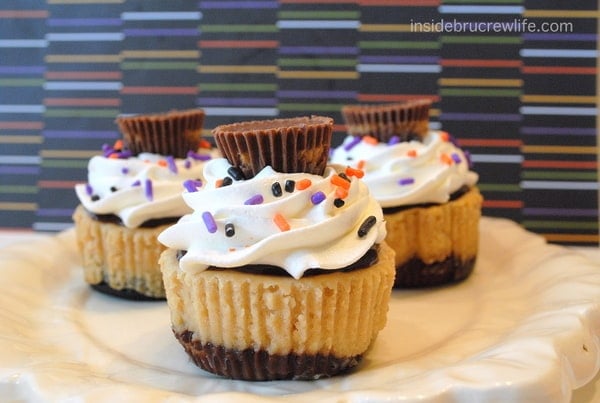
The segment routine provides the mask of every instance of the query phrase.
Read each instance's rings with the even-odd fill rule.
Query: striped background
[[[339,112],[341,104],[391,102],[414,97],[430,97],[434,102],[430,125],[452,132],[472,154],[485,198],[484,215],[509,217],[556,243],[598,245],[597,51],[598,1],[552,2],[537,0],[284,0],[229,1],[139,0],[3,0],[0,4],[0,229],[58,231],[71,226],[70,214],[77,202],[72,185],[85,179],[87,161],[104,144],[119,137],[114,120],[116,114],[164,111],[175,108],[203,107],[207,113],[206,134],[216,125],[233,121],[313,114],[327,114],[336,120],[334,144],[340,142],[345,132]],[[511,21],[515,18],[532,22],[571,22],[574,29],[569,33],[511,32],[491,33],[411,32],[411,23],[455,20],[467,22]]]

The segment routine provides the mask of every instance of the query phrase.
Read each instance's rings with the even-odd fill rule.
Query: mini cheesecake
[[[173,332],[194,363],[204,370],[229,378],[247,380],[299,379],[310,380],[342,374],[357,366],[385,324],[395,273],[393,250],[385,243],[385,224],[381,208],[358,177],[359,171],[347,171],[344,167],[326,165],[333,121],[329,118],[313,116],[224,125],[213,130],[219,149],[226,158],[209,161],[204,170],[208,188],[200,192],[185,192],[182,197],[193,211],[160,234],[159,241],[169,247],[160,258]]]
[[[81,257],[85,280],[93,289],[112,295],[129,299],[140,300],[165,299],[165,294],[158,259],[165,247],[157,241],[158,234],[189,211],[181,196],[184,187],[202,188],[202,166],[207,160],[220,155],[208,142],[199,137],[204,114],[201,109],[157,114],[119,116],[117,120],[123,136],[112,145],[104,145],[101,153],[91,158],[88,164],[88,182],[76,185],[75,190],[80,203],[73,213],[78,247]]]
[[[364,174],[363,180],[369,188],[373,196],[382,206],[387,228],[386,241],[395,252],[396,277],[395,288],[431,287],[463,281],[472,273],[476,261],[479,238],[478,224],[481,215],[482,197],[477,187],[478,175],[472,171],[468,153],[460,148],[456,140],[446,132],[429,130],[423,125],[413,125],[418,135],[405,136],[403,131],[382,132],[377,130],[369,134],[356,125],[357,120],[348,120],[348,135],[338,147],[334,148],[330,158],[330,162],[346,165],[351,169],[360,169]],[[403,120],[400,113],[391,114],[389,110],[396,110],[396,106],[383,105],[366,109],[379,116],[378,121],[386,121],[389,127],[394,127],[394,119],[399,127]],[[420,123],[427,114],[421,111],[410,116],[421,116]],[[414,101],[410,104],[423,106],[430,103]]]

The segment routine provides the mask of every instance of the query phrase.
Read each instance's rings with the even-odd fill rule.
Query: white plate
[[[84,284],[76,253],[73,230],[30,243],[11,245],[0,252],[1,271],[0,296],[0,397],[25,401],[237,401],[280,400],[298,402],[330,400],[428,402],[481,401],[569,401],[573,390],[587,383],[598,371],[600,363],[600,265],[566,248],[546,244],[542,238],[525,231],[512,221],[484,218],[481,224],[481,245],[479,258],[473,275],[462,284],[430,290],[394,291],[387,324],[358,370],[348,375],[310,382],[296,381],[258,382],[231,381],[212,376],[192,365],[170,331],[169,315],[165,302],[128,302],[96,293]]]

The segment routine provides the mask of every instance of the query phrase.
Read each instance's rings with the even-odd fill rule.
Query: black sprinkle
[[[360,226],[357,232],[358,236],[361,238],[367,235],[371,228],[375,225],[376,221],[376,217],[374,216],[368,216],[363,222]]]
[[[351,182],[350,178],[343,172],[342,172],[337,175],[344,179],[348,181],[349,182]]]
[[[227,171],[230,176],[234,179],[238,181],[240,180],[244,180],[246,178],[245,177],[241,169],[235,166],[231,166]]]
[[[279,197],[282,196],[282,190],[281,186],[279,182],[274,182],[271,187],[272,193],[275,197]]]
[[[352,161],[354,158],[349,156],[346,158],[348,161]]]
[[[228,176],[227,176],[225,177],[224,177],[222,182],[222,186],[227,186],[232,184],[233,182],[232,178]]]
[[[96,194],[95,194],[91,196],[91,200],[94,201],[98,201],[100,198],[100,196]]]
[[[116,186],[111,186],[110,189],[111,192],[116,192],[118,190]]]
[[[295,187],[295,181],[293,180],[286,180],[285,185],[285,191],[289,193],[291,193],[294,191]]]
[[[343,200],[339,198],[335,198],[333,202],[335,207],[339,208],[343,206],[344,206],[345,203],[344,200]]]
[[[227,223],[225,226],[225,235],[228,237],[232,237],[234,234],[235,236],[235,229],[233,224],[231,223]]]

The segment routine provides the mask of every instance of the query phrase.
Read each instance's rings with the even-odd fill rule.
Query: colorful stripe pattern
[[[201,107],[207,112],[205,135],[219,123],[310,114],[330,115],[336,120],[334,144],[341,142],[345,132],[339,111],[342,104],[394,102],[417,97],[432,98],[431,126],[452,132],[471,153],[485,198],[484,214],[511,218],[554,242],[587,245],[598,243],[597,30],[599,12],[595,1],[585,0],[569,3],[569,10],[537,0],[230,0],[224,1],[94,0],[31,0],[25,5],[10,0],[0,5],[0,28],[0,229],[56,231],[72,226],[70,215],[77,202],[72,185],[85,180],[87,160],[105,143],[111,143],[119,136],[114,120],[116,115]],[[563,32],[541,32],[544,23],[563,24]],[[497,32],[472,29],[493,23],[506,24]]]

